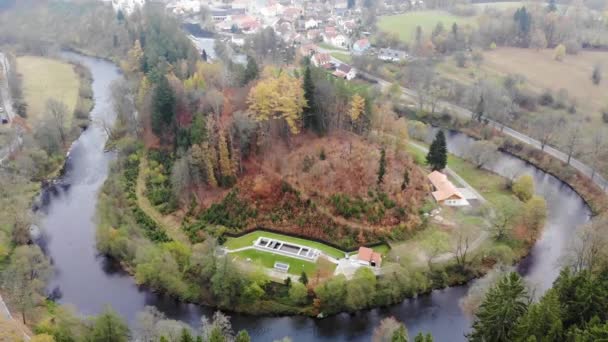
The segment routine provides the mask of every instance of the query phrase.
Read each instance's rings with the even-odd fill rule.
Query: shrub
[[[531,199],[534,194],[534,183],[533,179],[531,175],[523,175],[518,178],[513,184],[512,188],[515,195],[521,200],[525,202]]]
[[[543,106],[549,106],[553,104],[554,102],[554,98],[550,89],[545,89],[543,93],[540,95],[539,100],[539,104]]]

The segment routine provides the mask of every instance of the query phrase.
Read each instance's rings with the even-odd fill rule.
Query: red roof
[[[382,259],[381,254],[374,251],[370,248],[366,247],[360,247],[358,253],[358,258],[359,260],[368,262],[372,263],[372,262],[376,264],[376,266],[380,266]]]

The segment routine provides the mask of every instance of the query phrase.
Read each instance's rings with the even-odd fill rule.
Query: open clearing
[[[41,119],[44,112],[47,100],[54,99],[62,102],[68,107],[68,114],[66,118],[66,123],[69,128],[71,120],[78,98],[79,84],[79,79],[71,64],[47,58],[32,56],[23,56],[17,58],[17,67],[19,72],[23,78],[23,88],[24,98],[27,104],[27,111],[28,119],[32,124]]]
[[[383,31],[398,34],[400,39],[407,43],[414,39],[416,27],[421,26],[424,37],[430,36],[431,32],[438,22],[442,22],[445,28],[448,29],[455,23],[460,26],[468,24],[475,25],[476,17],[464,17],[456,16],[444,11],[417,11],[396,15],[379,17],[378,28]]]
[[[473,82],[475,78],[492,78],[497,79],[512,74],[519,74],[525,76],[527,88],[539,94],[546,89],[550,89],[555,92],[562,88],[567,90],[570,96],[575,97],[580,108],[590,111],[591,116],[599,115],[601,108],[607,105],[608,83],[605,76],[600,85],[594,85],[591,80],[594,65],[599,63],[603,68],[605,75],[608,69],[608,52],[590,51],[582,51],[575,55],[567,55],[562,62],[553,59],[553,50],[547,49],[539,51],[532,49],[509,48],[505,47],[484,53],[484,60],[479,71],[474,67],[458,68],[452,59],[440,65],[439,70],[447,77],[469,84]]]
[[[267,232],[265,231],[256,231],[237,238],[229,238],[224,245],[227,249],[235,249],[252,246],[254,242],[260,237],[265,237],[267,238],[281,240],[285,242],[289,242],[317,249],[330,256],[337,259],[342,258],[346,255],[343,251],[321,243],[305,239],[297,238],[281,234]],[[270,266],[272,269],[273,265]]]
[[[299,259],[277,254],[262,251],[254,249],[249,249],[238,252],[229,254],[235,257],[235,260],[245,263],[251,262],[268,269],[273,269],[275,262],[279,262],[289,264],[288,274],[299,275],[304,272],[310,277],[318,271],[326,276],[332,275],[336,267],[336,265],[320,257],[316,263],[311,262]]]

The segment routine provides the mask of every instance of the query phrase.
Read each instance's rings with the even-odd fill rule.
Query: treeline
[[[608,268],[607,241],[605,229],[606,217],[598,216],[578,232],[576,237],[569,243],[568,252],[563,259],[565,266],[551,288],[539,299],[535,301],[533,289],[516,273],[510,273],[498,279],[497,283],[488,289],[481,304],[475,311],[475,318],[472,332],[468,335],[469,341],[601,341],[608,336],[607,310],[608,304]],[[484,288],[477,288],[470,295],[476,296]]]

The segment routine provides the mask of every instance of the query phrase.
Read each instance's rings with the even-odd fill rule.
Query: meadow
[[[402,41],[409,43],[414,40],[416,27],[420,26],[424,35],[429,36],[435,26],[441,21],[446,28],[452,27],[453,22],[460,26],[468,24],[475,25],[475,17],[466,17],[456,16],[444,11],[430,10],[428,11],[419,11],[409,12],[397,15],[385,16],[380,17],[377,25],[379,30],[391,33],[396,33]]]
[[[17,68],[23,79],[23,88],[24,98],[27,104],[27,117],[30,124],[34,124],[42,119],[45,112],[46,102],[50,99],[54,99],[64,103],[68,109],[68,114],[66,117],[66,126],[70,127],[72,116],[78,100],[80,83],[79,78],[72,65],[68,63],[48,58],[33,56],[23,56],[17,58]]]

